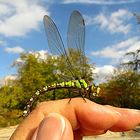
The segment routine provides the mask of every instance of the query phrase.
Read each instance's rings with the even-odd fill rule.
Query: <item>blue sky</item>
[[[104,76],[112,72],[116,65],[120,62],[121,58],[126,52],[133,51],[140,49],[140,25],[137,24],[137,19],[132,15],[133,11],[140,14],[140,0],[58,0],[18,0],[0,0],[0,79],[3,79],[5,77],[12,77],[13,74],[16,74],[16,69],[11,67],[12,63],[18,59],[20,53],[25,52],[40,52],[43,56],[48,50],[48,45],[47,43],[42,20],[45,14],[49,15],[55,21],[65,44],[66,40],[67,27],[70,14],[74,10],[79,10],[85,18],[86,26],[86,37],[85,50],[86,54],[90,59],[90,63],[96,63],[96,71],[100,77],[100,81],[102,81]]]

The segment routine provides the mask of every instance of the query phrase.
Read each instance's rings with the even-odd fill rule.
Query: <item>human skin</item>
[[[61,100],[44,102],[40,103],[23,121],[17,128],[11,137],[10,140],[61,140],[82,140],[82,137],[85,136],[98,135],[106,133],[109,130],[115,132],[127,131],[132,129],[136,127],[140,122],[140,111],[131,109],[119,108],[106,105],[102,105],[92,102],[87,99],[86,98],[86,102],[81,98],[73,98],[70,103],[68,103],[69,99],[65,99]]]

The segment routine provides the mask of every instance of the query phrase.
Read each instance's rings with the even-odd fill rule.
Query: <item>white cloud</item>
[[[19,64],[18,65],[25,63],[24,62],[21,58],[17,58],[14,62],[13,65]]]
[[[17,47],[6,47],[5,50],[6,52],[11,53],[20,53],[24,52],[24,49],[19,46],[15,46]]]
[[[3,40],[0,40],[0,46],[6,46],[7,44],[7,42]]]
[[[120,59],[122,57],[123,57],[124,54],[128,52],[132,52],[135,51],[140,48],[140,39],[136,36],[134,37],[133,37],[118,43],[110,46],[105,47],[101,50],[100,51],[96,51],[92,52],[92,55],[97,56],[99,56],[105,58]]]
[[[115,67],[111,65],[104,65],[100,67],[96,67],[94,71],[95,74],[96,72],[97,76],[95,79],[96,83],[100,83],[105,82],[107,77],[113,74],[113,73],[115,69]]]
[[[41,20],[42,22],[43,16],[46,14],[50,14],[42,7],[44,6],[39,5],[39,0],[29,0],[31,1],[25,0],[20,1],[18,0],[14,0],[14,2],[10,0],[1,0],[0,3],[0,34],[7,36],[22,36],[26,35],[29,31],[34,30],[32,29],[36,30],[39,28],[39,24]]]
[[[77,3],[90,4],[105,5],[121,4],[131,3],[140,2],[137,0],[63,0],[63,3],[67,4],[72,3]]]
[[[119,10],[114,12],[109,15],[106,13],[101,13],[95,17],[91,17],[85,16],[86,23],[90,25],[95,24],[96,24],[100,26],[100,29],[109,31],[111,33],[121,33],[126,34],[130,31],[131,27],[131,24],[128,24],[128,21],[132,18],[132,14],[127,10],[123,9],[119,9]]]
[[[29,54],[33,54],[35,57],[41,60],[46,60],[48,57],[48,51],[44,50],[39,50],[41,51],[37,51],[33,52],[34,51],[29,52]]]
[[[0,5],[0,16],[3,17],[7,15],[10,15],[11,13],[12,12],[13,13],[10,9],[9,6],[3,3],[2,2],[1,0]]]
[[[5,78],[0,79],[0,87],[1,87],[3,86],[11,83],[9,82],[17,79],[17,75],[8,75],[4,77]]]
[[[48,58],[48,52],[46,50],[42,50],[40,51],[33,51],[35,52],[31,51],[30,52],[26,53],[27,55],[31,54],[35,56],[37,59],[38,57],[38,61],[42,60],[40,61],[45,60]],[[26,60],[24,60],[19,57],[20,58],[18,58],[13,62],[13,66],[16,65],[23,65],[25,61]]]

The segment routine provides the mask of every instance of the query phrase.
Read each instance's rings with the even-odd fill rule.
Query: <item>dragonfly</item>
[[[31,112],[31,109],[33,104],[37,99],[39,95],[46,93],[49,91],[54,91],[58,89],[68,89],[70,95],[70,91],[76,91],[83,99],[86,103],[85,99],[88,94],[89,98],[91,94],[98,95],[100,91],[100,88],[94,84],[90,84],[89,80],[87,78],[87,74],[89,70],[88,70],[86,66],[85,47],[85,22],[83,17],[79,11],[75,10],[71,13],[68,26],[67,39],[67,46],[64,46],[61,36],[57,27],[54,21],[47,15],[44,16],[44,23],[45,31],[47,38],[49,48],[51,52],[51,54],[61,56],[63,57],[65,65],[65,69],[71,74],[66,78],[65,77],[63,82],[57,83],[50,85],[48,85],[39,90],[37,90],[27,103],[23,114],[26,116]],[[78,55],[78,66],[79,69],[76,68],[76,65],[74,61],[73,63],[73,54],[71,54],[75,51]],[[78,71],[80,76],[77,76],[77,72]],[[71,96],[70,98],[69,102],[70,104]],[[54,94],[55,95],[55,91]],[[55,96],[54,97],[55,100]]]

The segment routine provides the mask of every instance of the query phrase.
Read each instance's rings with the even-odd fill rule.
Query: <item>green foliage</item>
[[[121,67],[124,68],[129,69],[138,73],[140,70],[140,58],[139,60],[140,53],[140,49],[137,49],[137,50],[133,52],[129,52],[124,55],[127,56],[133,56],[131,57],[132,59],[127,62],[121,64]]]
[[[124,55],[127,56],[131,55],[133,56],[132,60],[128,60],[130,61],[126,63],[122,63],[114,73],[114,75],[110,76],[107,82],[108,83],[101,84],[101,89],[102,89],[100,94],[102,98],[102,103],[105,104],[109,104],[121,107],[134,108],[140,109],[140,81],[139,66],[139,62],[140,60],[138,58],[140,50],[136,50],[135,52],[129,52]]]
[[[82,77],[86,78],[91,81],[93,80],[93,74],[91,68],[91,66],[94,70],[94,67],[93,66],[88,64],[88,60],[85,56],[81,56],[81,53],[77,51],[77,53],[74,49],[70,48],[69,47],[69,51],[68,58],[69,60],[64,59],[63,55],[58,58],[57,61],[57,70],[59,70],[59,71],[62,75],[60,76],[61,78],[63,74],[63,76],[65,79],[72,80],[72,78],[73,76],[77,78],[84,78]]]
[[[53,75],[49,75],[49,74],[54,67],[51,65],[54,65],[50,62],[52,61],[46,60],[49,61],[45,63],[42,59],[42,61],[35,57],[34,55],[30,54],[28,55],[23,55],[21,56],[24,61],[23,65],[20,65],[18,69],[18,73],[20,78],[19,77],[19,82],[22,86],[24,90],[25,93],[26,91],[29,95],[34,91],[35,91],[39,88],[46,84],[47,79],[48,80],[52,80],[51,76]]]
[[[12,124],[12,126],[17,124],[23,119],[18,116],[21,116],[22,112],[22,111],[15,109],[10,110],[7,108],[1,108],[0,111],[0,127],[1,127],[11,126]]]
[[[104,101],[106,104],[110,104],[116,106],[130,108],[135,108],[140,109],[140,74],[136,73],[132,71],[126,71],[124,72],[117,72],[114,76],[110,77],[107,83],[102,84],[102,90],[101,95],[104,99]]]
[[[8,84],[5,85],[0,88],[0,116],[1,120],[0,122],[0,126],[12,125],[17,123],[19,121],[14,121],[15,118],[18,118],[26,105],[27,102],[37,90],[43,88],[44,86],[59,82],[70,80],[72,79],[72,75],[68,69],[69,69],[68,65],[66,65],[66,60],[64,60],[63,56],[54,56],[48,55],[46,60],[40,59],[39,53],[38,55],[30,54],[31,53],[27,54],[21,54],[20,58],[22,62],[18,63],[15,62],[13,66],[16,66],[18,70],[17,79],[9,81]],[[77,69],[73,72],[79,77],[82,77],[81,67],[82,65],[81,61],[80,56],[78,53],[73,50],[71,50],[71,54],[73,58],[71,61],[72,65],[71,70]],[[68,90],[64,90],[60,89],[62,90],[56,90],[56,99],[60,99],[69,97],[68,96]],[[53,99],[53,92],[51,91],[47,93],[40,96],[38,101],[50,100]],[[86,61],[85,66],[88,70],[88,76],[87,74],[88,79],[92,80],[92,72],[88,63],[87,65],[87,58],[85,58]],[[6,115],[7,117],[9,119],[6,119]]]
[[[17,86],[12,86],[7,85],[3,86],[0,90],[0,103],[1,107],[5,108],[14,109],[19,109],[21,108],[21,104],[23,99],[23,95],[22,88]]]

